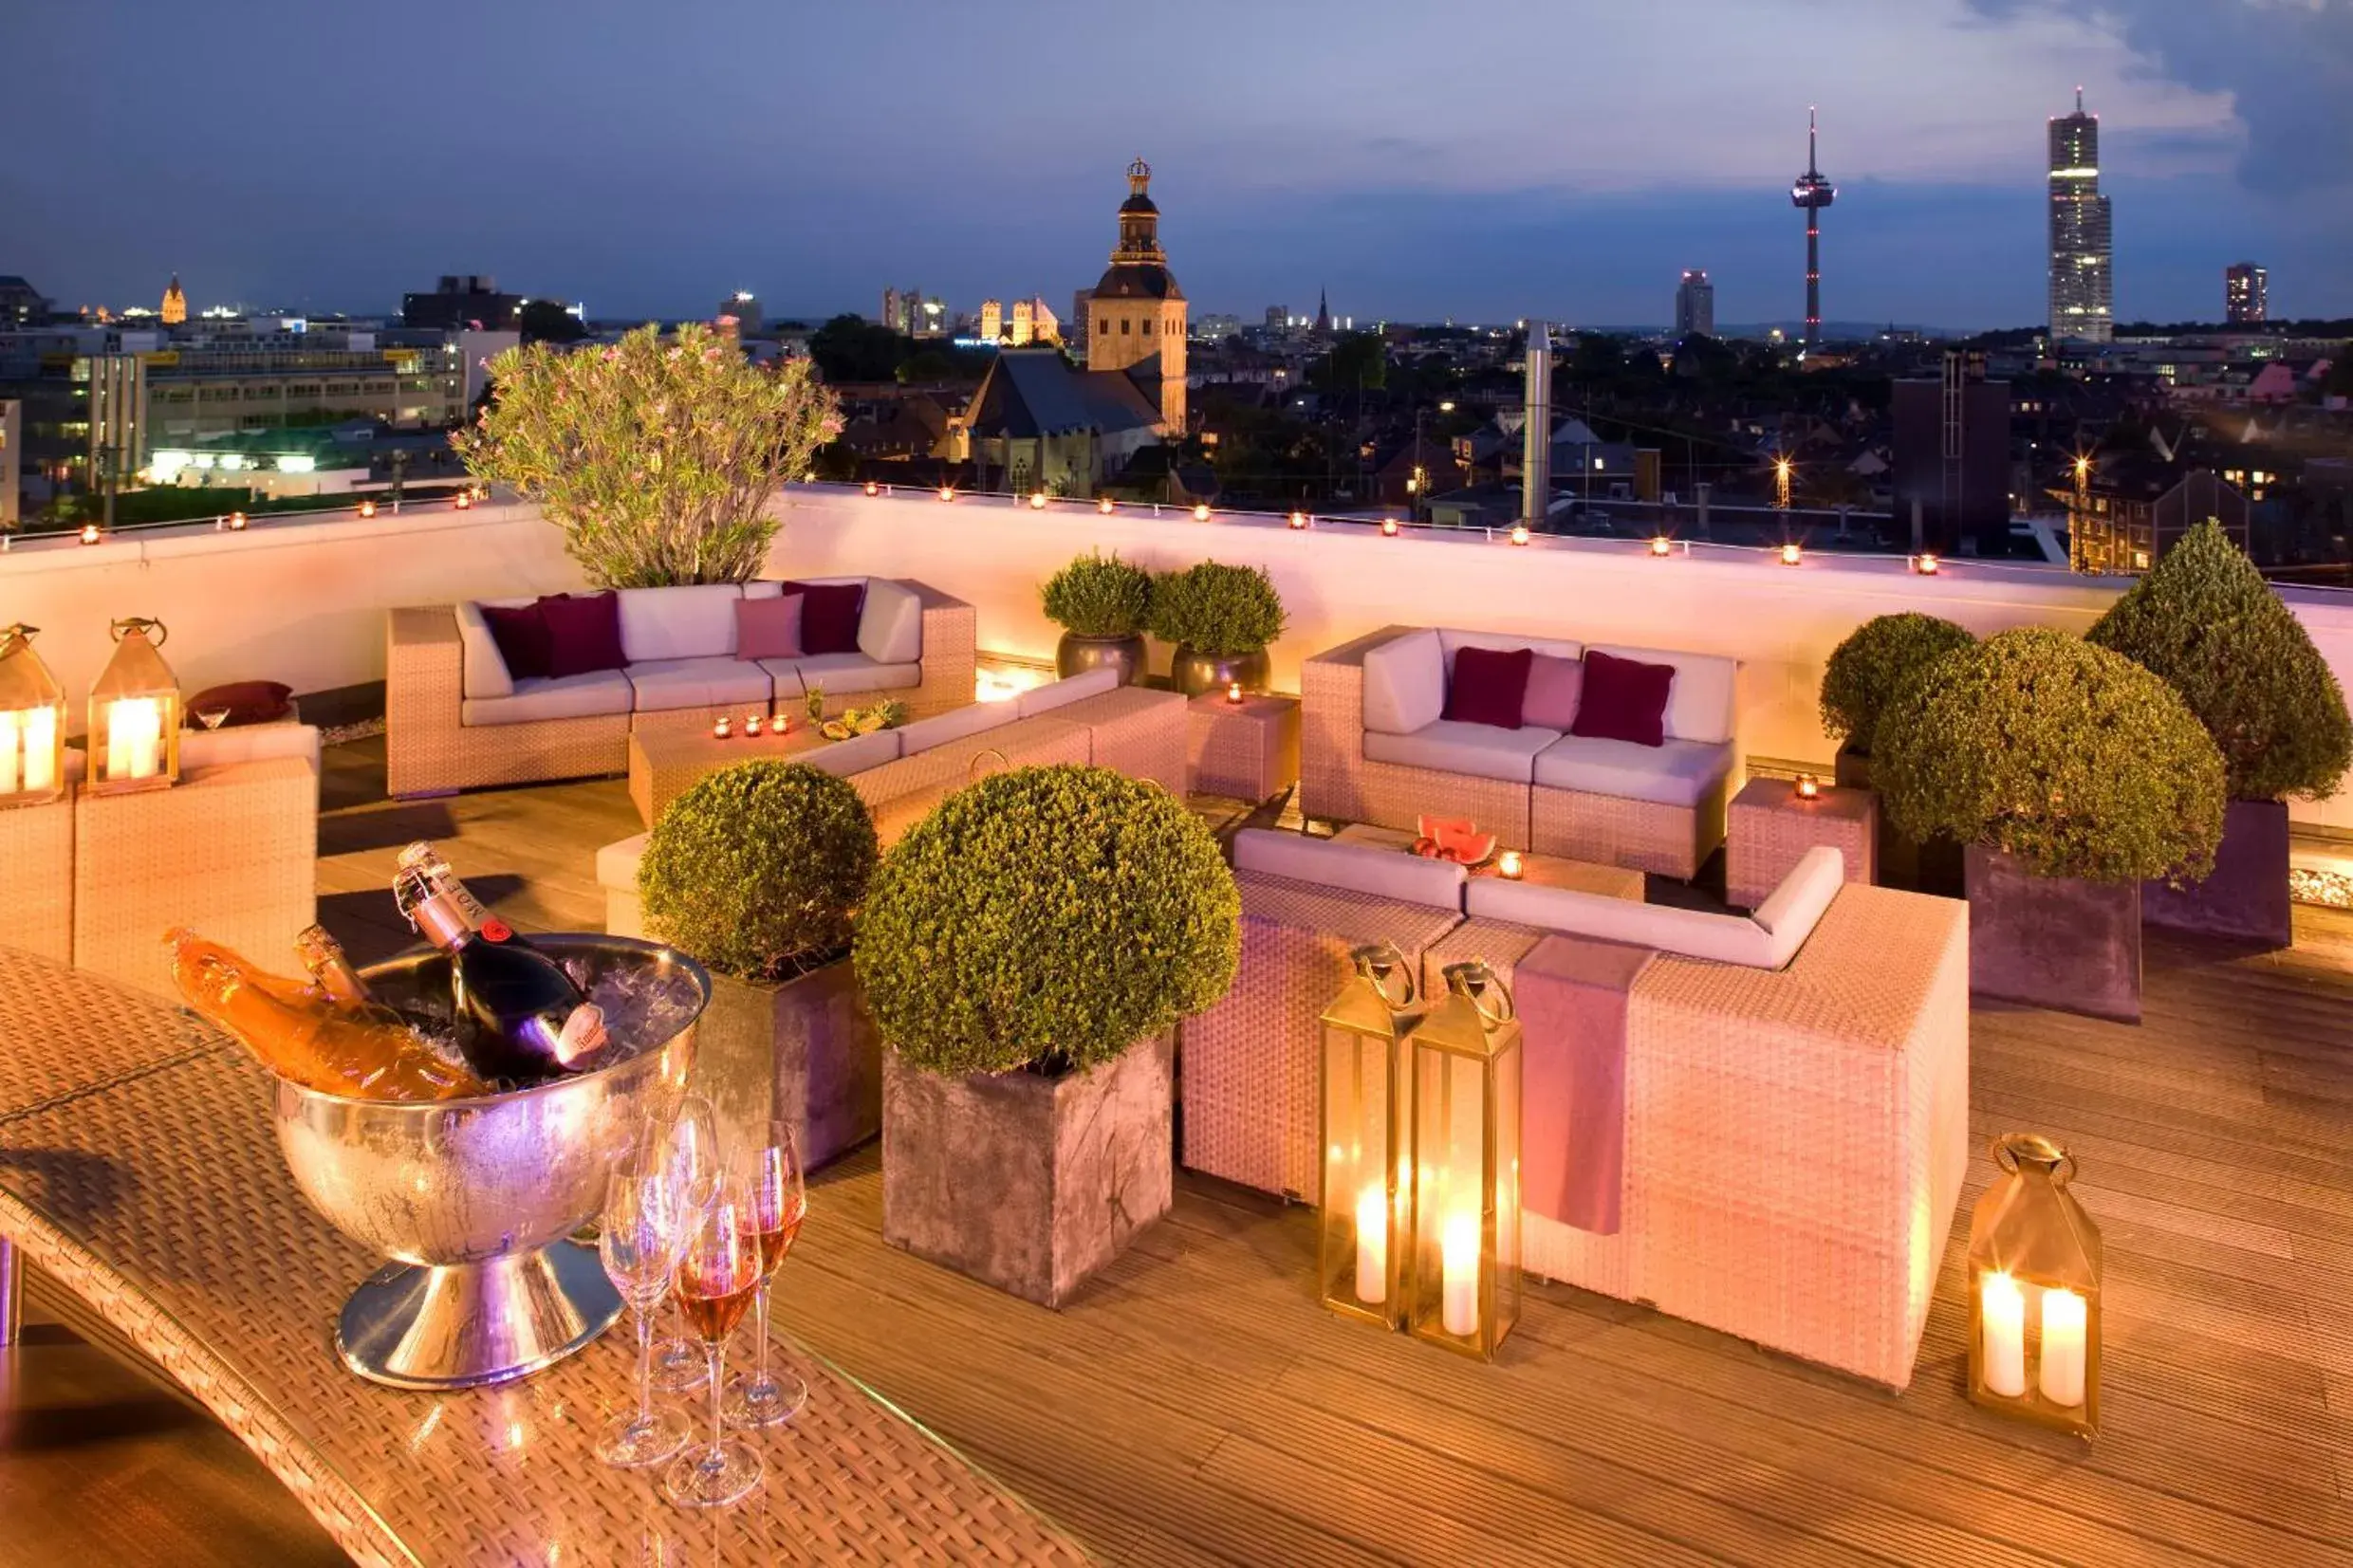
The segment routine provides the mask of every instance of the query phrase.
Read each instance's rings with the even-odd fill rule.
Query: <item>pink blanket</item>
[[[1633,984],[1656,954],[1648,949],[1580,936],[1554,934],[1541,941],[1515,968],[1512,987],[1523,1029],[1522,1202],[1527,1210],[1596,1234],[1614,1234],[1621,1229],[1623,1188],[1628,996]]]

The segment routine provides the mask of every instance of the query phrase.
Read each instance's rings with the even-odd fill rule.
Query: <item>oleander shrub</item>
[[[1879,719],[1872,775],[1894,826],[1918,841],[1939,833],[2008,851],[2037,875],[2108,882],[2202,878],[2211,869],[2226,802],[2221,754],[2187,706],[2165,682],[2120,655],[2054,630],[2032,628],[2003,633],[1941,657],[1932,679],[1912,682]]]
[[[942,1075],[1085,1068],[1110,1060],[1219,999],[1232,983],[1239,955],[1239,894],[1213,834],[1174,795],[1104,768],[1062,764],[996,773],[957,791],[905,834],[882,858],[859,921],[853,950],[859,977],[883,1038],[911,1064]]]
[[[1287,615],[1270,578],[1261,568],[1207,562],[1158,578],[1151,596],[1150,631],[1160,639],[1212,655],[1228,656],[1254,654],[1269,645],[1283,631]]]
[[[1880,616],[1862,624],[1833,650],[1825,667],[1818,696],[1825,729],[1856,752],[1871,755],[1875,729],[1881,714],[1899,692],[1944,655],[1976,642],[1973,633],[1948,620],[1918,612]]]
[[[2087,634],[2089,640],[2122,655],[2164,679],[2182,698],[2222,752],[2229,796],[2242,800],[2323,799],[2332,795],[2353,759],[2353,727],[2340,684],[2297,618],[2216,523],[2211,519],[2191,529]]]
[[[1142,632],[1148,620],[1154,585],[1151,573],[1114,555],[1093,552],[1078,557],[1055,573],[1041,588],[1044,612],[1048,618],[1074,636],[1084,637],[1126,637]]]
[[[864,898],[879,858],[879,839],[867,807],[848,782],[805,764],[759,759],[713,771],[669,804],[650,833],[639,871],[639,887],[649,930],[719,972],[762,983],[787,979],[840,955],[850,942],[853,913]]]

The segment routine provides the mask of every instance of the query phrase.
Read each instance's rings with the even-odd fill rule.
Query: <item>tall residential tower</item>
[[[1677,339],[1698,336],[1714,337],[1714,333],[1713,285],[1705,269],[1686,269],[1682,274],[1676,297],[1675,329]]]
[[[2052,118],[2048,123],[2049,276],[2048,317],[2051,338],[2107,343],[2113,336],[2113,293],[2110,201],[2099,193],[2099,118],[2084,111],[2080,87],[2073,115]]]
[[[1816,153],[1816,126],[1814,110],[1809,108],[1808,143],[1808,162],[1806,170],[1792,183],[1792,204],[1806,212],[1807,244],[1806,266],[1806,305],[1804,341],[1809,348],[1819,342],[1821,323],[1820,302],[1819,212],[1835,202],[1836,189],[1818,170]]]
[[[2266,268],[2251,262],[2240,262],[2226,268],[2226,319],[2230,324],[2258,324],[2268,321],[2268,273]]]

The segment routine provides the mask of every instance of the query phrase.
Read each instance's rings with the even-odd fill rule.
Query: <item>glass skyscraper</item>
[[[2084,111],[2079,88],[2075,113],[2048,120],[2049,279],[2049,329],[2053,338],[2107,342],[2113,329],[2113,288],[2110,201],[2099,193],[2099,119]]]

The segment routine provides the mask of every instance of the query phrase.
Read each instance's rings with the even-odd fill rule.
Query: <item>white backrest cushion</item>
[[[187,770],[289,757],[305,760],[315,768],[319,766],[321,738],[318,729],[298,723],[277,723],[229,728],[212,731],[193,730],[181,734],[179,751],[181,767]]]
[[[1262,829],[1244,829],[1233,839],[1234,869],[1350,891],[1400,902],[1460,911],[1468,873],[1462,865],[1394,850],[1312,839],[1301,834]]]
[[[909,756],[975,735],[987,729],[1015,721],[1020,716],[1013,702],[1002,702],[988,704],[975,703],[906,724],[897,729],[901,741],[900,755]]]
[[[735,651],[735,605],[742,596],[740,585],[729,583],[623,589],[619,592],[619,621],[623,653],[630,663],[697,657],[731,656]]]
[[[471,698],[495,698],[513,695],[512,678],[477,602],[461,600],[454,607],[462,646],[461,696]]]
[[[1619,942],[1682,955],[1755,968],[1778,968],[1788,960],[1774,958],[1772,942],[1763,928],[1749,918],[1650,904],[1490,877],[1473,879],[1466,895],[1466,910],[1470,915]]]
[[[1845,882],[1843,853],[1832,846],[1816,846],[1806,851],[1772,893],[1753,911],[1752,921],[1769,934],[1778,968],[1793,958]]]
[[[1548,655],[1570,659],[1582,658],[1584,646],[1581,642],[1527,636],[1440,628],[1437,633],[1451,676],[1454,655],[1463,647],[1510,652],[1525,648]]]
[[[858,636],[858,646],[868,657],[880,664],[905,664],[918,661],[921,655],[921,602],[915,591],[897,581],[882,578],[867,579]]]
[[[1019,716],[1024,718],[1053,710],[1091,696],[1116,690],[1120,684],[1120,672],[1112,668],[1102,667],[1028,690],[1019,694],[1014,705]]]
[[[749,600],[763,600],[780,597],[783,583],[779,581],[761,580],[747,582],[741,585],[742,598]]]
[[[1362,719],[1364,729],[1392,734],[1410,734],[1441,718],[1446,696],[1447,655],[1436,630],[1421,629],[1403,634],[1366,652],[1362,657]]]
[[[1595,644],[1590,650],[1647,663],[1672,665],[1677,670],[1664,717],[1664,729],[1670,738],[1714,745],[1726,743],[1732,739],[1738,660],[1727,657],[1626,646]]]
[[[794,754],[790,761],[806,764],[840,777],[861,772],[897,759],[900,754],[901,736],[899,730],[883,729]]]

